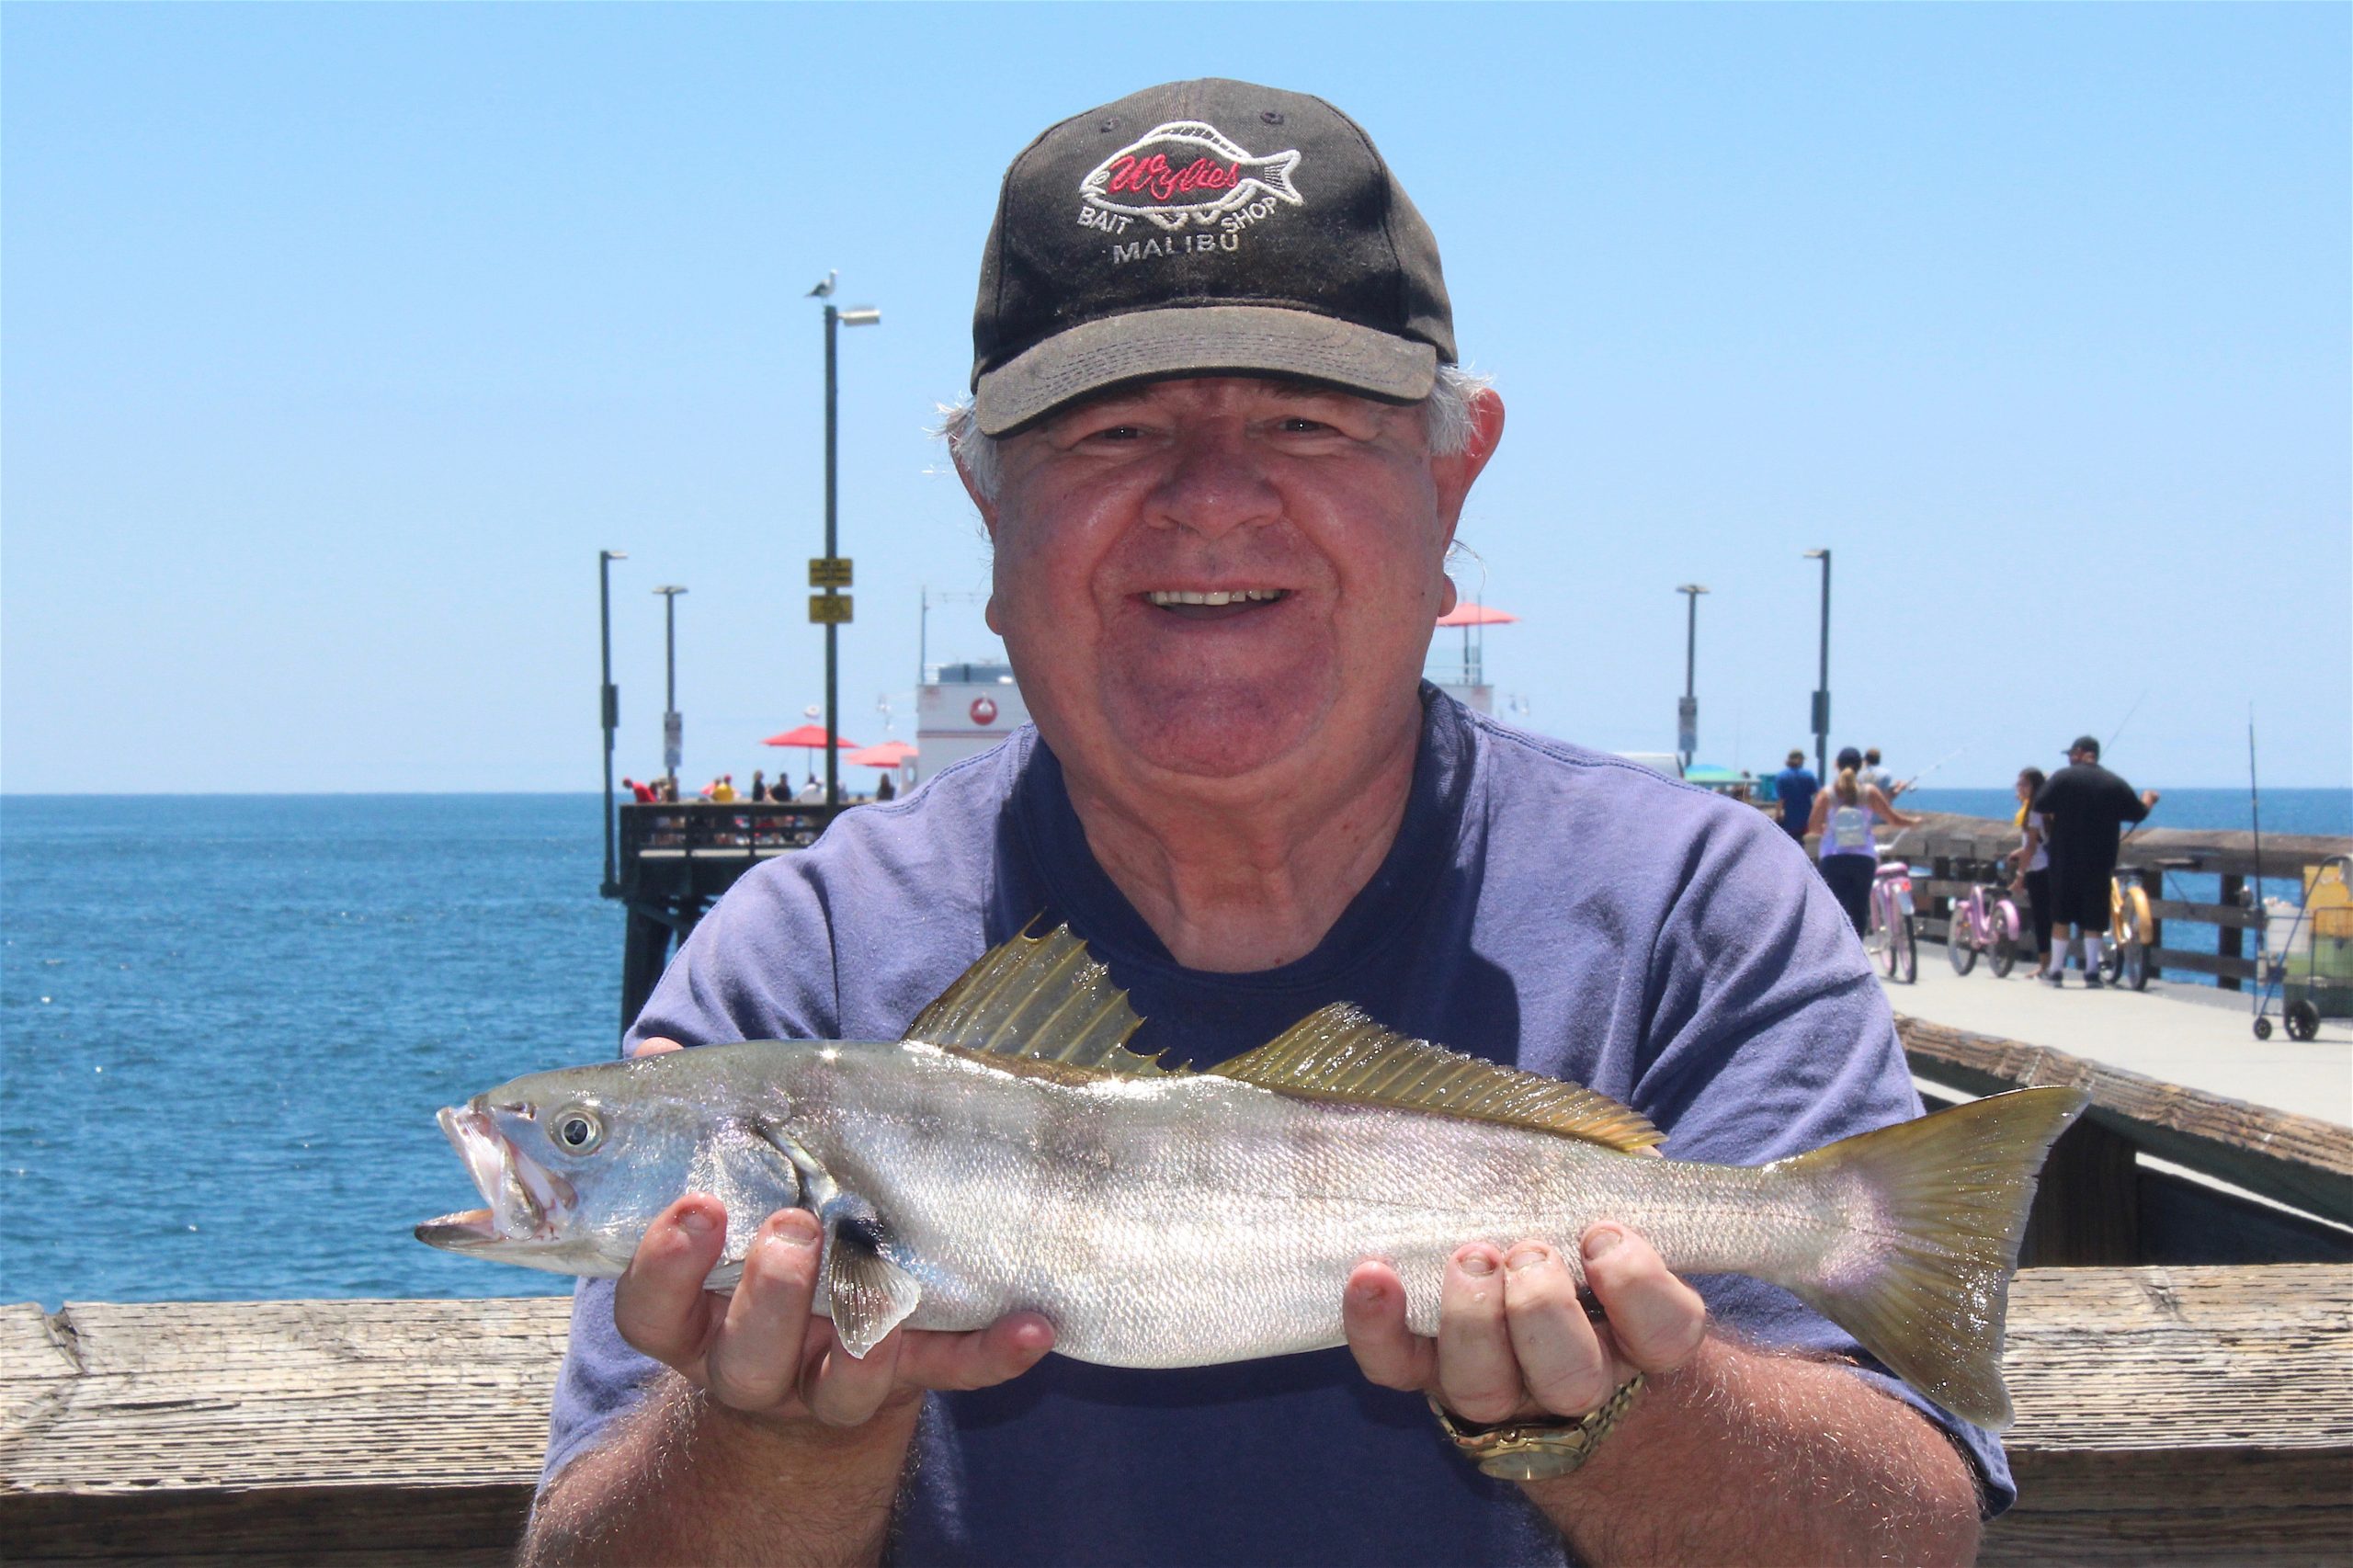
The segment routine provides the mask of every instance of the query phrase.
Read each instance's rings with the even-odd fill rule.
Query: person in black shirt
[[[2071,922],[2081,943],[2086,986],[2099,988],[2100,940],[2109,918],[2109,882],[2117,862],[2122,824],[2143,822],[2161,798],[2154,790],[2135,793],[2125,780],[2099,765],[2100,744],[2094,736],[2080,736],[2067,751],[2069,766],[2050,776],[2034,796],[2031,810],[2041,814],[2047,826],[2054,933],[2041,978],[2054,986],[2063,984],[2067,938],[2056,927]]]

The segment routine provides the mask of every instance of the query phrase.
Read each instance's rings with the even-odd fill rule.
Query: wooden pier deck
[[[327,1564],[341,1568],[504,1563],[513,1550],[542,1452],[550,1392],[565,1337],[566,1299],[72,1305],[53,1317],[30,1305],[0,1306],[0,1555],[12,1564]],[[2288,1265],[2244,1268],[2028,1270],[2016,1282],[2006,1365],[2019,1415],[2007,1438],[2023,1501],[1988,1534],[1985,1563],[2340,1563],[2353,1549],[2353,1267]]]

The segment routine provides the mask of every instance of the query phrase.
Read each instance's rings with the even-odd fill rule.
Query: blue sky
[[[1370,128],[1440,237],[1465,357],[1500,379],[1512,426],[1465,519],[1469,586],[1526,619],[1486,640],[1488,674],[1537,729],[1613,749],[1670,749],[1684,654],[1681,582],[1700,580],[1701,756],[1761,768],[1803,740],[1815,658],[1817,545],[1835,549],[1834,741],[1881,744],[1901,771],[1960,751],[1937,783],[1990,783],[2134,713],[2112,755],[2137,783],[2237,782],[2252,699],[2272,784],[2353,779],[2352,49],[2346,6],[864,7],[8,6],[0,17],[0,787],[11,790],[589,789],[597,780],[596,551],[613,547],[623,771],[658,767],[662,582],[677,582],[688,778],[775,765],[756,743],[822,697],[822,641],[801,607],[821,525],[821,332],[807,286],[831,267],[885,323],[843,337],[843,540],[858,564],[858,622],[845,633],[844,731],[871,741],[887,695],[911,732],[919,596],[985,584],[978,528],[924,426],[967,379],[972,282],[999,172],[1045,124],[1162,78],[1226,74],[1324,94]],[[933,657],[987,653],[973,609],[934,611]]]

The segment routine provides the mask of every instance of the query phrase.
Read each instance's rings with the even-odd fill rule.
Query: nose
[[[1169,449],[1166,471],[1153,491],[1146,508],[1149,520],[1159,526],[1179,528],[1209,539],[1217,539],[1240,528],[1271,523],[1281,515],[1281,498],[1266,470],[1263,459],[1239,420],[1203,421],[1186,428]]]

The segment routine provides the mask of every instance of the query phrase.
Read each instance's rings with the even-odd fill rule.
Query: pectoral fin
[[[828,1220],[824,1267],[830,1314],[839,1341],[853,1358],[862,1359],[876,1345],[916,1309],[922,1295],[919,1282],[889,1256],[887,1233],[870,1211],[859,1212],[845,1202]]]

